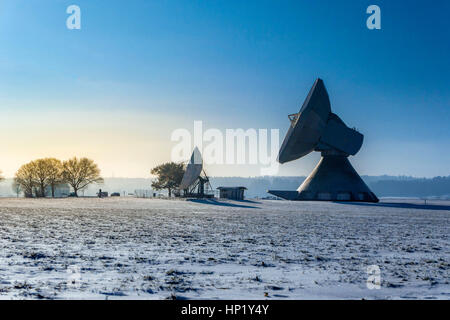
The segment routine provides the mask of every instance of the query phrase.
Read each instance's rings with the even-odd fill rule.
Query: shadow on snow
[[[221,206],[229,207],[244,208],[259,209],[258,207],[241,204],[237,204],[228,202],[223,202],[211,199],[191,199],[187,201],[190,201],[196,203]],[[242,200],[240,201],[236,201],[234,202],[257,204],[258,202],[246,200]]]
[[[335,203],[352,205],[369,206],[380,207],[401,208],[410,209],[431,210],[450,210],[450,206],[448,205],[440,205],[422,204],[400,203],[391,203],[387,202],[379,203],[374,203],[354,202],[337,202]]]

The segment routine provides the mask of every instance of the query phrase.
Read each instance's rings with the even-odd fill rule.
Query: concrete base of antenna
[[[285,191],[269,190],[268,193],[287,200],[304,201],[350,201],[377,202],[379,201],[375,194],[369,188],[364,182],[349,161],[347,155],[332,154],[322,153],[322,158],[311,174],[306,178],[297,191]]]

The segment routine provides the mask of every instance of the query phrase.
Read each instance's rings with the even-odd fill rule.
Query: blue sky
[[[192,128],[194,120],[203,120],[204,126],[218,128],[280,128],[281,139],[289,126],[288,114],[297,112],[317,76],[323,79],[330,95],[333,110],[351,127],[356,127],[366,136],[361,152],[351,160],[361,174],[377,175],[381,174],[429,176],[450,175],[450,79],[450,19],[450,2],[446,1],[171,1],[73,1],[1,0],[0,5],[0,108],[4,114],[1,132],[3,143],[1,168],[8,177],[24,162],[40,156],[53,155],[63,158],[74,154],[91,156],[97,160],[106,176],[146,176],[153,165],[170,159],[170,133],[177,128]],[[314,154],[282,166],[281,175],[305,175],[314,167],[319,155]],[[373,3],[381,8],[382,30],[367,30],[365,9]],[[81,30],[67,30],[66,7],[76,3],[81,9]],[[257,175],[257,168],[233,167],[212,168],[212,175]]]

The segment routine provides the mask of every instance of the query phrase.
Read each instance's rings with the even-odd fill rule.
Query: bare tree
[[[46,160],[48,159],[38,159],[34,161],[31,162],[34,164],[34,175],[35,183],[36,185],[39,189],[36,195],[37,196],[41,197],[45,197],[46,195],[46,189],[49,184],[49,176],[50,166],[49,161]]]
[[[13,183],[20,186],[20,187],[24,193],[25,197],[32,197],[33,195],[33,190],[34,190],[36,186],[35,175],[35,167],[34,169],[35,163],[31,162],[24,165],[22,165],[16,173],[14,178],[14,182]]]
[[[86,158],[79,158],[75,157],[63,162],[63,176],[65,181],[73,188],[75,196],[78,197],[78,191],[86,187],[90,184],[95,183],[103,183],[103,179],[100,175],[100,170],[93,160]]]
[[[64,182],[63,171],[63,166],[61,161],[57,159],[53,158],[48,158],[44,159],[47,165],[47,182],[48,184],[51,188],[51,194],[54,199],[55,196],[55,192],[56,186],[63,183]]]

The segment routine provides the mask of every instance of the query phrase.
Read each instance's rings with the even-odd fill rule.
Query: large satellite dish
[[[191,156],[190,160],[187,165],[186,169],[179,187],[179,189],[183,191],[183,196],[185,197],[208,198],[213,197],[212,189],[210,184],[209,179],[204,172],[203,167],[203,162],[201,154],[198,148],[195,147]]]
[[[295,191],[285,191],[269,190],[270,194],[289,200],[353,201],[378,202],[378,198],[371,191],[354,169],[348,160],[348,156],[356,154],[361,148],[363,141],[363,135],[354,129],[349,128],[336,114],[332,113],[328,94],[322,80],[317,78],[298,114],[289,115],[291,124],[279,152],[278,161],[283,164],[300,158],[314,151],[320,151],[322,155],[320,162],[299,188]]]

